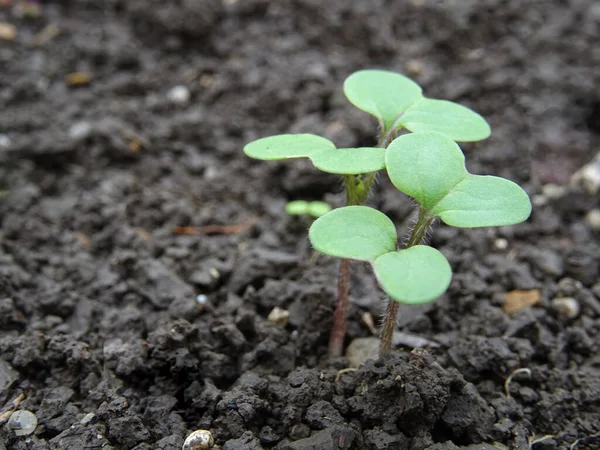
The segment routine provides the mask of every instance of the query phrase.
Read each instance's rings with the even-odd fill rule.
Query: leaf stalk
[[[397,321],[397,317],[399,306],[398,302],[388,297],[388,303],[380,334],[380,343],[379,356],[383,357],[391,350],[393,334]],[[428,217],[427,213],[423,208],[419,208],[419,215],[405,248],[407,249],[413,246],[421,244],[425,237],[427,230],[434,219]]]

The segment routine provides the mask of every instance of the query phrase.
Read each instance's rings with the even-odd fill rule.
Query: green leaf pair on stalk
[[[381,354],[389,352],[398,303],[419,304],[434,300],[446,290],[451,280],[451,267],[441,252],[422,244],[428,228],[438,218],[449,225],[466,228],[516,224],[527,219],[532,209],[527,194],[517,185],[503,178],[473,175],[466,170],[464,155],[455,141],[476,141],[488,137],[491,131],[484,119],[466,107],[448,101],[425,98],[417,84],[402,75],[378,70],[364,70],[351,75],[344,83],[344,92],[352,104],[376,117],[380,124],[379,142],[375,147],[338,149],[329,140],[310,134],[272,136],[252,142],[243,151],[253,158],[268,160],[308,157],[319,170],[343,176],[348,206],[331,211],[315,221],[309,229],[309,238],[314,248],[325,254],[341,258],[338,302],[329,348],[331,357],[342,353],[348,288],[348,260],[366,261],[371,265],[381,287],[393,301],[389,302],[381,337]],[[396,188],[415,199],[419,206],[418,218],[404,249],[398,249],[395,225],[382,213],[365,205],[377,171],[386,169],[389,177]],[[403,129],[414,132],[394,138]]]

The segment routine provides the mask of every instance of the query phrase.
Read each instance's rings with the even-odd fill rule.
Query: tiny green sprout
[[[291,201],[286,204],[285,209],[286,213],[290,215],[308,216],[313,218],[317,218],[322,216],[331,211],[331,207],[328,203],[320,201],[314,201],[294,200],[296,201]]]
[[[351,259],[369,263],[380,285],[390,298],[381,333],[381,355],[389,351],[399,303],[419,304],[431,301],[440,296],[450,283],[451,273],[449,264],[440,252],[422,244],[429,226],[438,218],[448,225],[462,227],[496,226],[519,223],[529,217],[531,205],[525,192],[514,183],[497,177],[472,175],[466,171],[464,157],[455,141],[472,142],[488,138],[491,128],[480,115],[461,105],[449,101],[426,98],[418,84],[400,74],[379,70],[362,70],[351,75],[344,81],[344,92],[349,101],[358,108],[375,116],[381,125],[376,146],[357,148],[337,148],[330,140],[311,134],[284,134],[259,139],[246,145],[243,150],[248,157],[264,160],[281,160],[293,158],[309,158],[316,168],[328,173],[340,175],[344,183],[347,205],[320,216],[310,227],[309,236],[312,245],[322,253],[339,258],[338,295],[329,345],[330,358],[342,355],[347,318]],[[378,172],[385,168],[394,186],[415,199],[419,205],[417,221],[404,248],[399,249],[394,224],[383,213],[365,206]],[[291,208],[306,208],[306,204],[296,204]],[[413,132],[396,138],[403,130]]]

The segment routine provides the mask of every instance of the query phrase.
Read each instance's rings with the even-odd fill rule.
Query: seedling
[[[320,252],[340,258],[337,303],[329,346],[329,355],[334,357],[342,354],[346,323],[351,260],[365,261],[371,265],[380,285],[390,298],[381,336],[381,354],[389,351],[399,303],[420,304],[434,300],[446,290],[451,280],[450,266],[443,255],[433,248],[421,245],[427,230],[437,218],[450,225],[464,227],[508,225],[523,221],[529,216],[531,205],[525,192],[514,183],[500,178],[471,175],[466,171],[463,154],[455,141],[475,141],[489,137],[490,128],[483,118],[468,108],[448,101],[425,98],[417,84],[404,76],[390,72],[375,70],[358,71],[346,79],[343,90],[350,102],[379,119],[380,131],[377,147],[337,148],[330,140],[310,134],[291,134],[268,137],[249,143],[243,150],[249,157],[265,160],[273,160],[308,157],[319,170],[343,176],[347,206],[331,211],[315,221],[308,232],[311,243]],[[367,200],[378,171],[385,168],[395,187],[414,198],[419,205],[418,219],[405,248],[399,251],[395,226],[383,213],[363,205]],[[413,131],[395,139],[401,130]]]
[[[316,220],[309,230],[309,238],[314,248],[327,255],[370,263],[381,287],[391,299],[384,321],[381,337],[381,353],[389,351],[399,303],[420,304],[434,300],[446,290],[451,280],[451,269],[444,256],[437,250],[420,244],[432,223],[438,218],[449,225],[466,228],[515,224],[527,220],[531,211],[531,204],[526,193],[515,183],[499,177],[473,175],[466,171],[464,156],[457,144],[448,137],[436,132],[418,132],[397,137],[388,147],[386,153],[386,167],[389,177],[396,188],[415,199],[419,206],[418,218],[404,250],[397,250],[395,225],[383,213],[365,206],[349,206],[337,209]]]
[[[313,218],[317,218],[322,216],[331,211],[331,207],[328,203],[320,201],[314,201],[294,200],[286,204],[285,209],[286,213],[290,215],[295,215],[308,217]]]

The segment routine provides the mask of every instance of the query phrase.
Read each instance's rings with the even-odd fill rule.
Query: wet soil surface
[[[566,186],[573,172],[596,155],[600,130],[600,7],[594,0],[537,1],[233,0],[129,0],[38,2],[0,1],[0,181],[0,449],[180,449],[186,436],[195,429],[211,430],[217,449],[355,449],[382,450],[595,449],[600,448],[600,334],[599,230],[587,212],[600,206],[597,196],[568,187],[561,197],[544,185]],[[455,275],[449,292],[428,308],[401,310],[400,329],[436,343],[424,352],[400,345],[386,360],[371,360],[355,371],[338,371],[349,366],[347,359],[328,361],[326,348],[334,301],[336,261],[311,254],[304,222],[286,216],[282,207],[291,199],[325,199],[339,206],[340,183],[335,177],[315,171],[308,162],[264,163],[247,159],[240,150],[247,141],[279,132],[309,132],[324,135],[343,147],[374,144],[377,124],[347,103],[340,88],[345,77],[361,68],[382,68],[406,73],[422,84],[428,96],[453,100],[474,108],[490,121],[494,133],[488,141],[464,146],[470,172],[505,176],[523,185],[535,201],[529,222],[517,226],[469,231],[438,226],[430,241],[450,259]],[[365,267],[355,266],[347,343],[371,334],[361,315],[380,316],[383,297]],[[372,201],[405,230],[410,220],[411,204],[382,176]],[[4,424],[13,409],[34,411],[39,424],[32,435],[19,437]],[[527,290],[531,305],[508,313],[507,301]],[[290,312],[288,324],[273,324],[267,317],[276,305]],[[199,234],[182,234],[179,226],[202,227]]]

